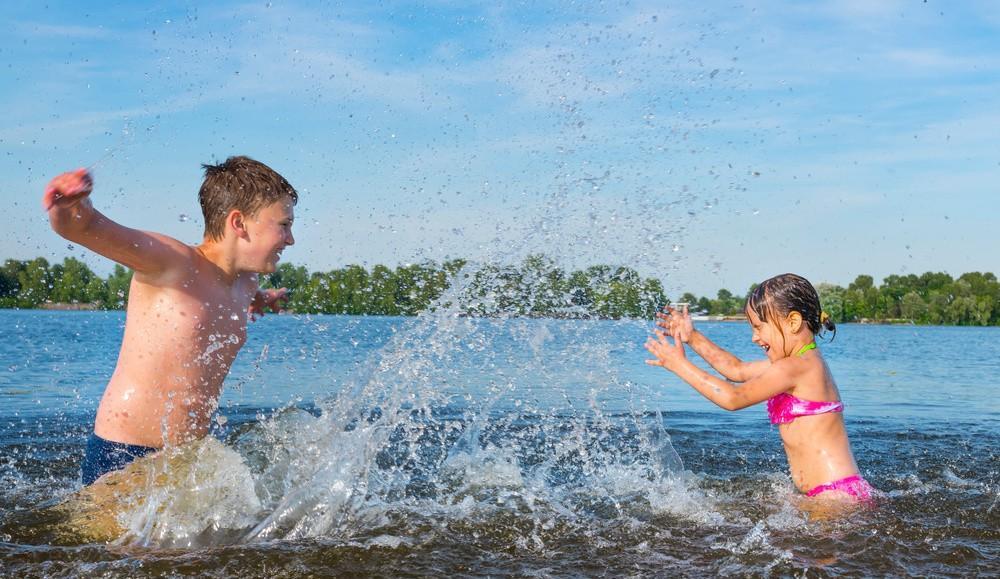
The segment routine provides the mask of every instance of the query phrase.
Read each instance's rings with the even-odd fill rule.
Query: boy
[[[54,232],[134,270],[127,307],[125,331],[117,365],[102,398],[81,470],[85,486],[102,476],[166,445],[180,445],[207,435],[226,374],[245,339],[248,315],[262,314],[267,306],[276,312],[285,290],[263,292],[258,289],[258,274],[274,272],[282,250],[294,242],[291,231],[298,194],[284,178],[265,165],[246,157],[233,157],[218,166],[203,165],[206,174],[199,196],[206,225],[201,245],[191,246],[164,235],[131,229],[114,222],[94,209],[89,198],[93,183],[85,168],[58,176],[47,187],[42,200]]]

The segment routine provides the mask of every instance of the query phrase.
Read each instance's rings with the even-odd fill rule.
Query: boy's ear
[[[788,314],[787,319],[790,329],[793,333],[797,333],[802,327],[803,323],[803,319],[801,313],[796,311],[793,311]]]
[[[232,230],[238,238],[246,238],[248,234],[246,227],[246,218],[244,214],[236,208],[228,213],[226,221],[227,228]]]

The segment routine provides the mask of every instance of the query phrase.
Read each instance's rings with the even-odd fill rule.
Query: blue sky
[[[46,180],[61,170],[94,165],[96,206],[121,223],[198,242],[202,225],[196,195],[202,176],[199,164],[243,153],[270,164],[299,189],[295,245],[284,258],[318,271],[358,262],[369,266],[459,257],[508,262],[542,251],[568,268],[618,262],[663,279],[670,292],[712,293],[722,287],[741,292],[753,282],[787,270],[844,286],[859,274],[1000,271],[996,227],[1000,173],[1000,3],[835,0],[811,2],[455,2],[440,0],[420,3],[186,2],[131,3],[7,2],[2,10],[0,155],[0,209],[13,218],[0,235],[0,258],[81,257],[100,273],[111,270],[106,260],[69,246],[49,229],[38,202]]]

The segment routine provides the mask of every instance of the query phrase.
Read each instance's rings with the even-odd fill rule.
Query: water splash
[[[513,317],[513,304],[486,319],[463,316],[473,279],[479,285],[475,298],[484,303],[496,300],[489,286],[475,270],[458,272],[455,283],[433,309],[403,323],[386,345],[331,398],[318,401],[315,412],[291,407],[245,428],[230,442],[247,466],[245,474],[230,455],[206,456],[201,462],[206,472],[218,471],[217,478],[198,479],[198,489],[220,489],[231,502],[188,499],[167,505],[168,493],[153,476],[148,498],[128,507],[122,517],[128,532],[122,542],[167,546],[325,537],[346,538],[371,535],[395,518],[434,520],[436,524],[492,525],[513,513],[514,519],[505,523],[526,531],[525,548],[544,549],[549,533],[558,526],[590,527],[594,520],[641,516],[641,509],[693,519],[715,512],[693,478],[686,475],[657,414],[650,414],[633,400],[633,385],[616,377],[608,353],[623,345],[613,340],[602,343],[589,328],[600,320],[542,320]],[[503,351],[490,346],[499,341],[517,346]],[[526,294],[541,295],[530,286]]]

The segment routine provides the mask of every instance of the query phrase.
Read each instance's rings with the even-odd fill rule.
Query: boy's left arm
[[[278,313],[283,310],[283,305],[288,302],[287,288],[273,289],[262,289],[258,288],[250,304],[248,311],[252,321],[264,315],[269,308],[272,313]]]

